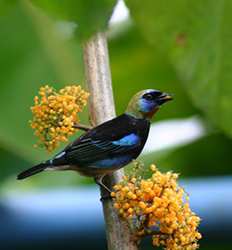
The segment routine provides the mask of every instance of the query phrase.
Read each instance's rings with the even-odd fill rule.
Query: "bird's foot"
[[[102,176],[97,176],[94,178],[96,183],[101,187],[104,189],[102,193],[101,198],[100,200],[103,201],[110,199],[111,199],[111,194],[112,190],[109,189],[103,182],[104,181],[102,181],[105,175],[100,175]]]
[[[102,194],[100,200],[102,202],[109,200],[113,199],[112,198],[109,192]]]

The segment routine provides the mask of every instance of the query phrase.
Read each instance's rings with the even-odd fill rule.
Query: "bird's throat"
[[[152,110],[153,111],[147,112],[142,112],[137,110],[129,109],[126,111],[126,114],[133,116],[134,118],[141,119],[146,119],[151,120],[155,114],[159,109],[159,107],[157,107]]]

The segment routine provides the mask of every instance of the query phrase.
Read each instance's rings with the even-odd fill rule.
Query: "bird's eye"
[[[152,100],[153,98],[154,97],[150,94],[147,94],[144,96],[146,100]]]

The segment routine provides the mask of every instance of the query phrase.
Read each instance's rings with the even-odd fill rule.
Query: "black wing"
[[[68,164],[79,165],[87,165],[94,162],[108,157],[117,156],[121,154],[135,154],[135,155],[140,153],[146,141],[149,129],[150,122],[140,119],[136,119],[128,115],[123,114],[92,129],[83,135],[65,148],[65,150],[59,154],[54,158],[54,165]],[[130,139],[129,143],[124,139]]]

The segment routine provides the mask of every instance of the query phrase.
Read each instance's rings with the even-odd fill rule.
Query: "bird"
[[[103,182],[103,178],[107,175],[125,166],[138,157],[143,149],[148,137],[152,117],[160,108],[165,103],[173,99],[171,95],[162,91],[153,89],[146,89],[135,94],[130,101],[124,113],[93,128],[87,130],[78,138],[72,142],[52,158],[28,169],[20,173],[17,177],[18,180],[24,179],[31,176],[46,170],[73,170],[78,172],[82,175],[95,178],[95,182],[105,189],[110,192],[110,190]]]

